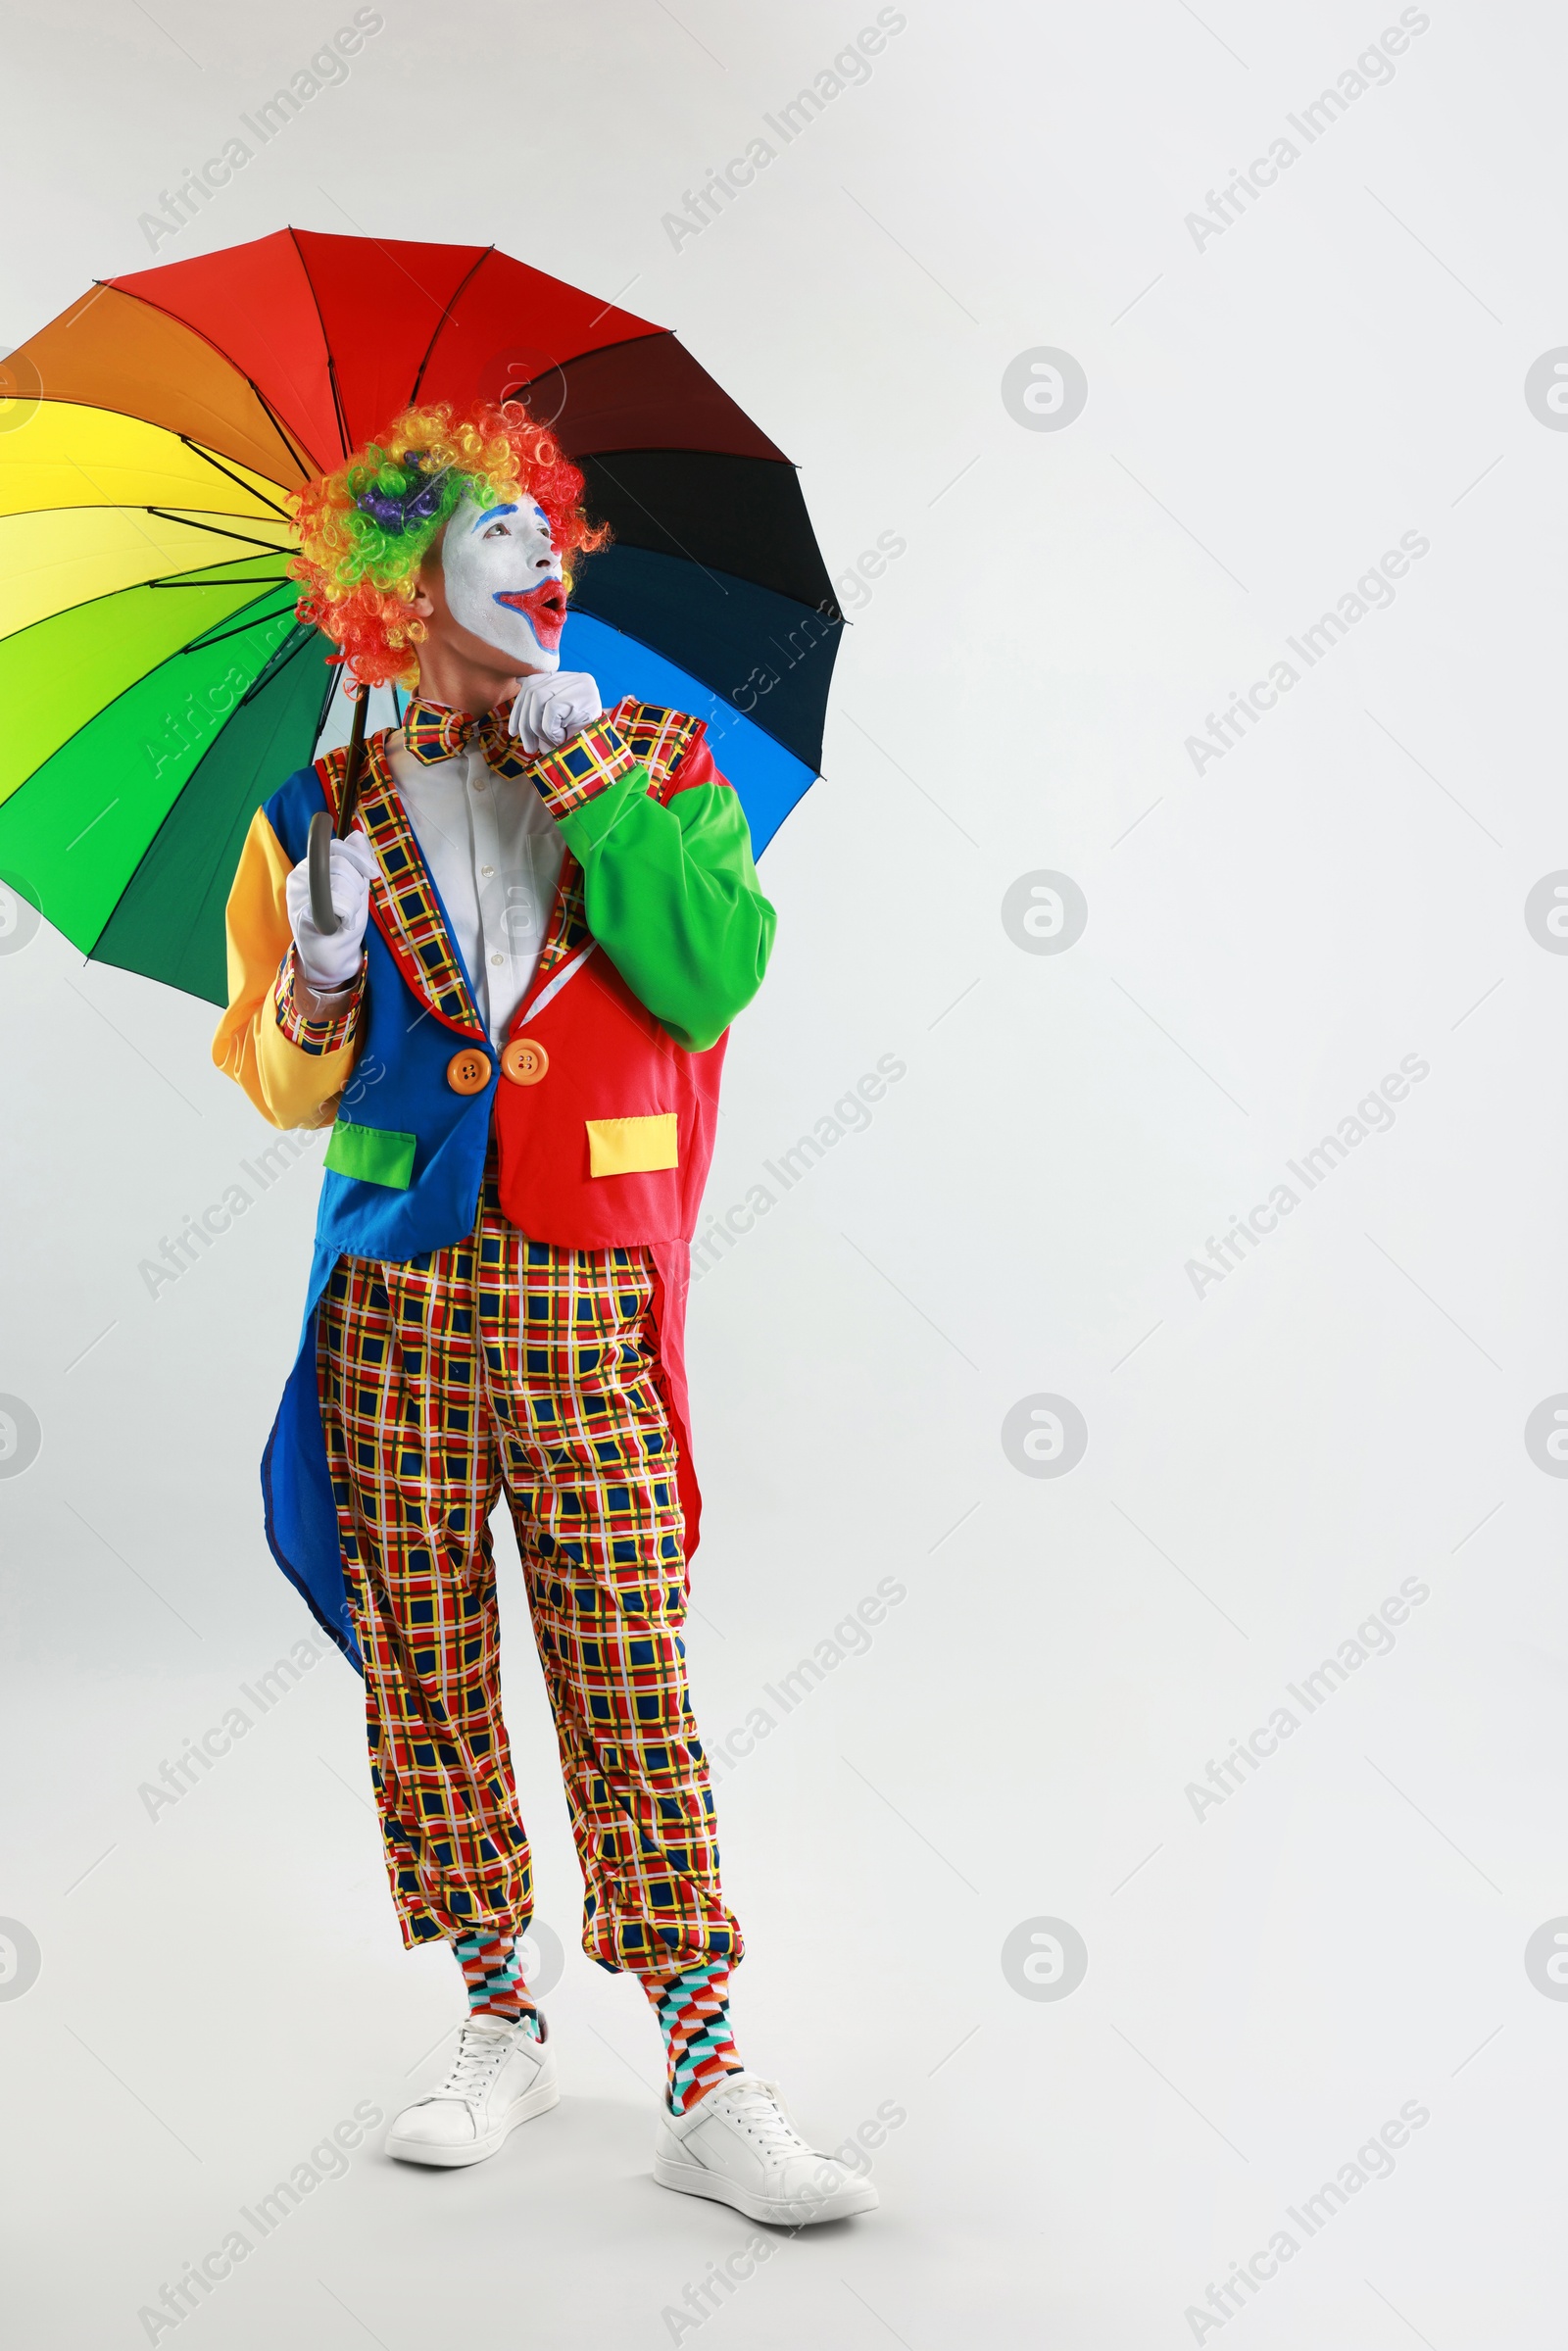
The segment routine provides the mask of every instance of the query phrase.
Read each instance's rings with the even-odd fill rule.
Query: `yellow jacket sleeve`
[[[213,1061],[239,1084],[268,1122],[280,1129],[329,1124],[356,1058],[364,971],[346,1007],[330,1019],[311,1018],[294,998],[296,969],[284,890],[291,863],[264,809],[256,810],[226,906],[228,1005],[214,1039]]]

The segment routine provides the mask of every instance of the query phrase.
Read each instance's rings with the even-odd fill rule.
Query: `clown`
[[[515,1531],[585,1886],[584,1949],[605,1967],[639,1979],[663,2033],[668,2068],[653,2164],[659,2181],[792,2227],[869,2209],[875,2189],[800,2139],[771,2087],[742,2066],[728,2023],[728,1977],[744,1946],[720,1886],[712,1798],[687,1689],[683,1626],[698,1515],[681,1347],[688,1249],[710,1157],[726,1031],[763,978],[775,918],[756,880],[745,816],[691,716],[629,698],[604,712],[593,679],[559,666],[571,565],[601,542],[581,513],[582,477],[549,434],[514,405],[416,409],[300,499],[302,614],[332,637],[360,689],[392,680],[413,690],[401,726],[367,739],[355,829],[329,851],[333,928],[313,917],[306,844],[313,814],[339,809],[348,755],[334,751],[287,780],[254,816],[228,905],[229,1001],[213,1054],[275,1126],[331,1123],[304,1334],[262,1467],[269,1538],[279,1563],[364,1677],[370,1762],[390,1886],[406,1945],[445,1939],[460,1960],[470,2008],[448,2080],[393,2121],[388,2151],[409,2162],[457,2167],[481,2160],[559,2098],[554,2048],[518,1973],[534,1889],[501,1705],[491,1514],[504,1494]]]

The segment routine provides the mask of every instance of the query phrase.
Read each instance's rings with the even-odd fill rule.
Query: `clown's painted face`
[[[481,510],[467,497],[455,509],[446,525],[441,557],[448,607],[461,625],[514,660],[519,670],[555,672],[560,666],[559,647],[566,611],[561,560],[554,548],[549,523],[542,510],[526,495],[520,503]]]

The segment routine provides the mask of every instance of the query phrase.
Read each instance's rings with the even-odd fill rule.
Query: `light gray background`
[[[697,2327],[666,2315],[751,2229],[648,2180],[658,2043],[639,1997],[576,1951],[578,1883],[514,1566],[507,1583],[509,1705],[547,1921],[568,1948],[551,2011],[567,2097],[479,2171],[427,2176],[359,2152],[182,2325],[193,2344],[760,2346],[1239,2344],[1268,2351],[1559,2343],[1564,2005],[1526,1975],[1526,1940],[1567,1910],[1563,1486],[1526,1453],[1526,1416],[1565,1389],[1563,959],[1526,930],[1526,894],[1568,860],[1559,686],[1568,442],[1526,407],[1526,370],[1568,338],[1562,261],[1564,24],[1545,7],[1431,4],[1429,30],[1227,231],[1199,245],[1185,220],[1398,18],[1395,7],[1141,0],[1098,10],[906,5],[906,28],[719,220],[674,249],[662,217],[836,56],[875,11],[702,0],[417,9],[384,0],[385,31],[158,260],[295,225],[500,245],[668,325],[792,455],[836,575],[887,531],[906,540],[845,635],[820,782],[763,861],[781,931],[767,989],[737,1028],[710,1204],[724,1208],[885,1053],[907,1075],[695,1289],[691,1353],[708,1515],[692,1645],[700,1713],[715,1743],[886,1575],[908,1597],[719,1788],[727,1880],[752,1940],[734,2005],[742,2046],[830,2145],[892,2101],[877,2217],[795,2238]],[[38,1937],[39,1980],[0,2011],[16,2340],[103,2351],[148,2339],[139,2312],[356,2104],[393,2109],[433,2078],[461,2001],[444,1953],[402,1954],[381,1877],[353,1679],[328,1657],[180,1804],[149,1821],[137,1788],[307,1628],[264,1547],[254,1467],[296,1336],[317,1179],[304,1162],[156,1303],[136,1266],[267,1138],[208,1060],[211,1011],[39,936],[3,960],[5,1389],[39,1415],[42,1453],[0,1493],[7,1601],[5,1913]],[[3,336],[20,342],[98,276],[149,264],[138,216],[315,51],[340,19],[288,0],[256,15],[174,0],[68,0],[9,21]],[[1184,743],[1409,530],[1431,551],[1240,746],[1197,774]],[[1408,1054],[1431,1073],[1242,1266],[1199,1298],[1184,1267]],[[1409,1577],[1430,1596],[1242,1788],[1199,1818],[1186,1790]],[[1020,1476],[1003,1449],[1004,1417],[1039,1393],[1077,1404],[1089,1449],[1062,1479]],[[1002,924],[1004,893],[1041,868],[1078,883],[1089,924],[1063,955],[1022,953]],[[1003,403],[1004,370],[1038,346],[1072,354],[1090,397],[1065,430],[1025,430]],[[1013,1930],[1050,1916],[1084,1937],[1087,1978],[1061,2001],[1020,1997],[1002,1963]],[[1431,2120],[1311,2240],[1287,2218],[1410,2100]],[[1283,2226],[1301,2249],[1223,2328],[1183,2315]]]

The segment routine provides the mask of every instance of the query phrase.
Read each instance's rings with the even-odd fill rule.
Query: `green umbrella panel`
[[[0,688],[24,717],[0,759],[0,876],[85,953],[221,1004],[225,999],[222,906],[252,812],[286,774],[310,760],[335,676],[326,640],[295,619],[296,587],[283,577],[283,559],[256,558],[139,586],[69,610],[0,642]]]

